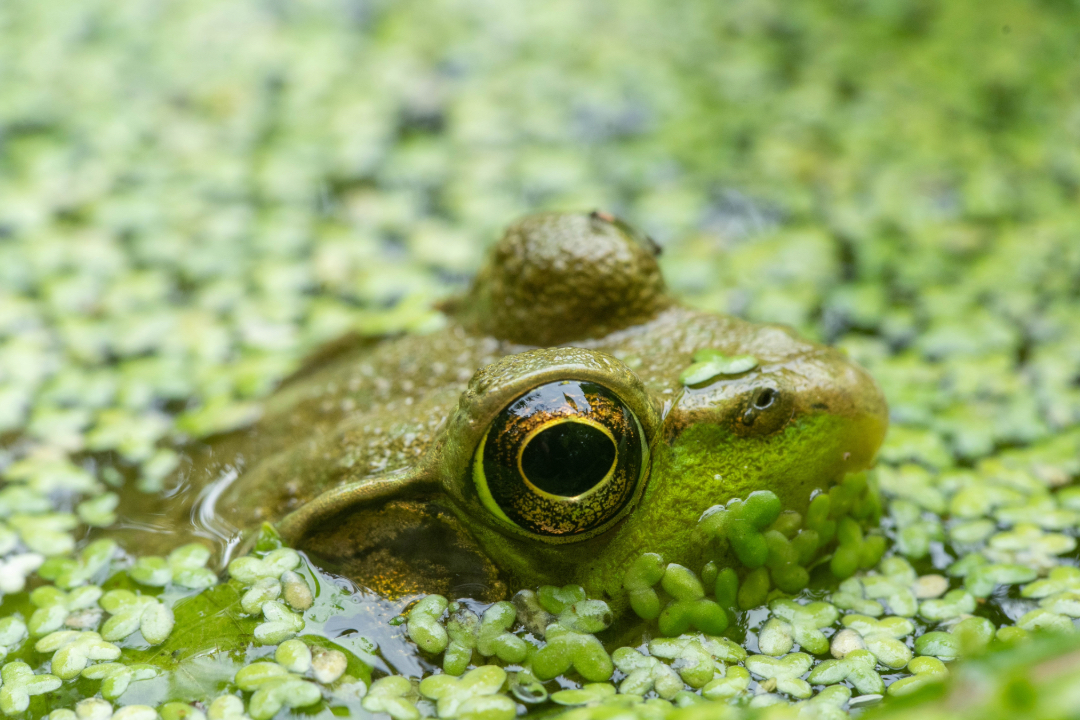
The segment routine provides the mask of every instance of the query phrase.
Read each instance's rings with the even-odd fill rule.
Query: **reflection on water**
[[[192,445],[176,449],[181,458],[180,468],[157,494],[139,491],[132,480],[119,492],[118,522],[106,532],[127,551],[135,555],[164,555],[179,546],[191,542],[199,542],[212,550],[211,567],[220,573],[235,555],[243,539],[243,529],[234,526],[216,512],[216,503],[221,495],[245,470],[243,455],[222,452],[218,460],[211,445]]]
[[[182,457],[181,469],[159,493],[139,492],[133,480],[119,494],[118,521],[105,532],[132,556],[165,555],[184,543],[199,542],[214,552],[209,566],[223,575],[228,563],[238,555],[246,533],[225,519],[219,505],[222,495],[246,470],[242,455],[219,451],[220,459],[213,457],[213,450],[205,445],[178,449]],[[323,635],[372,664],[377,671],[420,677],[436,668],[417,655],[406,637],[404,626],[391,625],[391,621],[420,596],[411,595],[389,600],[345,577],[319,569],[312,578],[317,594],[320,584],[331,583],[342,593],[329,613],[309,613],[306,633]],[[463,586],[458,588],[463,596],[484,588]],[[328,566],[314,558],[315,567]]]
[[[306,632],[316,631],[363,658],[368,658],[376,671],[419,678],[434,671],[438,666],[428,662],[418,653],[407,638],[404,625],[394,625],[390,622],[420,596],[404,597],[391,601],[359,586],[346,578],[334,577],[332,581],[339,589],[348,594],[348,600],[339,612],[327,618],[321,623],[311,623]],[[373,658],[370,654],[369,643],[377,648]]]
[[[243,539],[242,531],[216,514],[216,504],[219,497],[240,474],[234,466],[229,466],[219,478],[203,488],[195,499],[189,515],[191,525],[195,536],[215,541],[219,547],[219,568],[225,568]]]

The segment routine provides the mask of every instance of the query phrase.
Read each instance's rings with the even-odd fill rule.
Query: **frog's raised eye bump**
[[[631,238],[645,247],[655,256],[659,256],[662,251],[661,246],[650,236],[644,233],[617,217],[607,212],[598,210],[593,210],[589,215],[590,219],[594,221],[598,220],[612,225],[616,227],[628,237]]]
[[[474,482],[482,503],[497,518],[529,533],[543,537],[567,537],[599,530],[614,520],[633,498],[645,465],[643,435],[638,420],[617,395],[597,383],[573,380],[562,380],[537,386],[510,402],[491,423],[477,449],[473,461]]]

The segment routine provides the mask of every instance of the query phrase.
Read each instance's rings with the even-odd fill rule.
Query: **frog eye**
[[[473,466],[474,483],[483,505],[497,517],[528,533],[549,537],[568,537],[601,529],[615,519],[635,495],[645,464],[643,434],[637,418],[610,389],[588,381],[562,380],[537,386],[513,400],[494,418],[476,451]]]

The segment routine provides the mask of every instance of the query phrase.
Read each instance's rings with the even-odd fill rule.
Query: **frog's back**
[[[261,521],[275,521],[329,489],[369,476],[410,467],[425,452],[476,369],[506,354],[506,349],[493,339],[473,336],[456,326],[425,335],[388,338],[373,342],[356,342],[349,348],[337,351],[331,361],[317,357],[265,403],[262,419],[241,438],[245,467],[241,476],[223,492],[215,509],[232,524],[243,529]]]

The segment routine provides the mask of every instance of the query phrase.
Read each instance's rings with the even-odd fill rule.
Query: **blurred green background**
[[[105,448],[136,413],[154,417],[125,456],[144,460],[181,410],[181,429],[199,435],[249,418],[240,401],[264,394],[309,348],[350,328],[373,333],[438,323],[425,309],[432,298],[459,289],[507,222],[537,208],[604,208],[637,223],[664,245],[669,284],[695,304],[784,323],[832,341],[852,327],[894,349],[913,346],[932,359],[970,351],[1000,351],[1003,372],[1023,349],[1032,406],[1018,409],[1029,434],[1076,420],[1078,395],[1072,376],[1040,362],[1042,344],[1072,336],[1075,362],[1080,162],[1080,4],[1063,0],[941,3],[889,0],[788,3],[759,0],[716,3],[312,0],[288,2],[6,0],[0,10],[0,428],[80,447]]]
[[[4,0],[0,5],[0,473],[52,499],[108,493],[126,477],[154,490],[176,465],[175,443],[244,425],[258,414],[258,401],[313,348],[349,330],[370,334],[431,329],[443,322],[430,303],[462,288],[506,223],[534,209],[605,209],[639,225],[662,244],[667,282],[688,302],[750,318],[790,323],[807,335],[840,344],[871,369],[889,395],[894,425],[883,453],[887,494],[933,488],[946,502],[964,483],[940,486],[936,472],[961,466],[987,478],[1009,456],[1055,488],[1080,476],[1080,3],[1070,0],[928,2],[921,0],[523,2],[519,0],[186,0]]]

